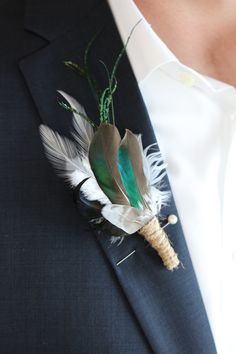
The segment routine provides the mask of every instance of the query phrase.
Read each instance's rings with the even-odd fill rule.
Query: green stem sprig
[[[58,100],[59,105],[66,110],[72,112],[70,113],[75,113],[82,117],[84,119],[91,124],[94,129],[97,129],[98,127],[93,121],[92,119],[91,119],[86,115],[81,112],[79,112],[75,109],[68,105],[62,101],[60,101]]]
[[[101,96],[99,104],[100,120],[101,123],[109,123],[110,121],[110,109],[111,107],[112,115],[112,123],[115,124],[114,104],[113,100],[113,96],[115,92],[117,87],[117,83],[116,74],[118,66],[125,52],[131,37],[135,29],[142,20],[141,18],[134,26],[131,31],[129,36],[124,46],[117,57],[117,58],[114,64],[111,74],[110,73],[107,67],[104,63],[105,62],[100,61],[105,68],[107,74],[108,80],[108,87],[105,88]]]
[[[133,27],[129,35],[125,44],[116,59],[113,67],[111,73],[109,71],[105,63],[100,60],[100,63],[104,66],[107,76],[108,82],[108,86],[103,90],[100,89],[97,82],[93,76],[90,71],[89,62],[89,55],[92,45],[100,32],[100,31],[96,34],[92,38],[88,44],[85,51],[83,61],[83,65],[78,64],[71,61],[64,61],[64,64],[69,68],[76,72],[82,77],[86,79],[97,102],[98,106],[100,123],[111,123],[115,126],[115,114],[114,107],[113,96],[117,88],[117,82],[116,75],[117,69],[122,58],[125,52],[131,37],[135,29],[142,20],[141,18]],[[88,117],[82,113],[75,110],[63,102],[58,103],[65,109],[71,112],[78,114],[85,119],[97,130],[97,125]],[[110,109],[111,111],[111,120],[110,117]]]

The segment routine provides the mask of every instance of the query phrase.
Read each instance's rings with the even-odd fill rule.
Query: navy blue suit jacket
[[[58,106],[56,89],[61,89],[75,97],[83,104],[89,116],[97,118],[97,107],[86,81],[64,66],[63,60],[80,60],[89,41],[97,31],[101,31],[91,51],[91,65],[101,86],[106,86],[106,76],[99,60],[103,60],[111,68],[122,46],[118,32],[106,1],[102,0],[26,0],[8,0],[0,3],[1,48],[0,67],[0,145],[1,149],[0,220],[0,354],[215,354],[216,350],[180,222],[167,230],[184,267],[174,272],[167,271],[156,254],[139,235],[128,236],[120,246],[112,245],[106,236],[97,234],[81,216],[72,200],[72,193],[62,180],[58,178],[45,157],[39,135],[38,126],[42,122],[63,134],[67,135],[71,126],[71,115]],[[155,136],[148,115],[127,57],[122,58],[117,74],[118,90],[115,97],[116,123],[122,135],[126,127],[143,135],[144,145],[155,142]],[[173,199],[163,214],[178,214]],[[115,264],[134,249],[136,253],[120,265]]]

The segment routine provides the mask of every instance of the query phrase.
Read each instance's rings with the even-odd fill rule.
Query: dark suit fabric
[[[1,45],[0,68],[0,204],[0,354],[146,354],[150,353],[165,354],[216,354],[209,325],[180,224],[173,231],[173,239],[186,269],[171,273],[164,269],[158,257],[138,235],[131,236],[119,246],[111,245],[107,236],[96,234],[78,212],[72,198],[72,192],[64,182],[56,176],[55,172],[45,157],[38,131],[38,125],[42,122],[68,136],[71,123],[71,115],[58,106],[56,89],[62,89],[78,99],[85,107],[90,115],[97,118],[96,106],[87,83],[63,66],[62,61],[68,59],[77,60],[83,52],[92,35],[102,27],[102,31],[94,45],[94,54],[91,58],[91,64],[103,86],[107,81],[98,59],[104,59],[110,67],[122,45],[110,11],[104,1],[41,2],[37,1],[1,0],[0,5],[0,41]],[[117,124],[122,134],[126,127],[142,133],[146,145],[155,139],[148,116],[126,56],[120,66],[118,76],[120,84],[116,98]],[[135,248],[137,254],[118,268],[115,263]],[[173,199],[166,213],[177,213]]]

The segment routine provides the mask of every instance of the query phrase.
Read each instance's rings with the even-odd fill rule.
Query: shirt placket
[[[222,108],[224,112],[225,120],[224,124],[226,129],[228,130],[228,140],[224,142],[224,154],[222,157],[222,167],[224,170],[222,211],[222,228],[221,251],[221,259],[218,261],[221,262],[220,275],[221,286],[220,297],[221,331],[222,342],[225,353],[236,353],[234,333],[234,321],[236,314],[235,300],[236,294],[236,239],[234,230],[236,220],[235,216],[236,190],[235,186],[236,178],[236,101],[236,90],[233,88],[219,93],[219,97],[222,104]]]

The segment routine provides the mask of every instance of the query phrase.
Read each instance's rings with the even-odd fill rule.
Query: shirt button
[[[189,73],[185,72],[180,75],[180,80],[184,85],[188,87],[192,87],[196,82],[196,78],[192,75]]]

